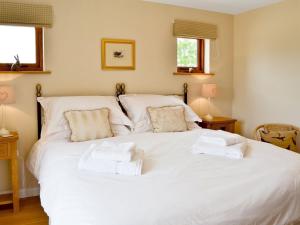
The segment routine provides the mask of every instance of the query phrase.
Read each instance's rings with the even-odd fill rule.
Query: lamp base
[[[214,117],[210,114],[208,114],[204,116],[204,119],[208,121],[214,120],[213,119]]]
[[[10,133],[7,129],[3,128],[1,128],[0,131],[0,136],[5,136],[10,134]]]

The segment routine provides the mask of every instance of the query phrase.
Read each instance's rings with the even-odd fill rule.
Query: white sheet
[[[50,140],[38,143],[30,158],[29,163],[31,169],[38,178],[41,188],[41,197],[42,205],[50,217],[51,225],[195,225],[285,225],[300,222],[300,155],[279,148],[268,144],[249,140],[249,147],[245,158],[241,160],[233,160],[223,157],[203,155],[193,155],[190,150],[198,135],[206,129],[197,130],[181,133],[163,133],[159,134],[147,133],[110,138],[105,140],[118,141],[134,141],[140,149],[145,151],[143,175],[139,177],[132,177],[116,175],[106,175],[78,171],[77,164],[80,157],[92,141],[81,143],[68,143],[64,140]]]

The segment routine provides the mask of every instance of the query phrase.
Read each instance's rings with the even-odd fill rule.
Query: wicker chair
[[[258,141],[261,141],[260,130],[263,130],[267,132],[274,131],[290,131],[294,130],[298,131],[297,140],[297,152],[300,153],[300,129],[297,127],[292,125],[286,124],[277,124],[273,123],[275,124],[264,124],[257,127],[254,132],[254,139]]]

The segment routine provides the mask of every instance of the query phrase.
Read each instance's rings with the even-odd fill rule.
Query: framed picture
[[[102,39],[101,55],[102,59],[101,61],[103,70],[134,70],[135,68],[135,42],[134,40],[112,39]]]

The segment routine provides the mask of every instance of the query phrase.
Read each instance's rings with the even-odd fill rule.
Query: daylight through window
[[[194,73],[209,73],[210,61],[209,63],[210,53],[210,40],[206,39],[199,39],[181,38],[177,38],[177,72]]]
[[[18,55],[20,60],[21,66],[18,70],[35,70],[39,71],[43,70],[43,33],[42,28],[27,27],[17,26],[10,26],[0,25],[0,70],[5,71],[11,70],[11,65],[16,62],[14,56]]]

